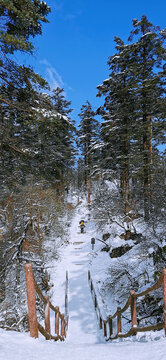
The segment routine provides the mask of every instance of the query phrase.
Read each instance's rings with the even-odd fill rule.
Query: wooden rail
[[[29,324],[30,330],[30,336],[33,337],[38,338],[38,331],[48,340],[52,339],[56,341],[59,340],[64,341],[65,339],[68,327],[68,320],[69,316],[68,315],[68,274],[66,271],[66,278],[65,301],[65,314],[61,313],[58,306],[54,307],[51,303],[48,297],[43,295],[34,278],[33,274],[32,265],[29,263],[25,265],[25,273],[27,293],[28,315]],[[45,306],[45,328],[39,323],[37,319],[36,304],[36,292],[40,299],[44,302]],[[51,335],[50,316],[50,308],[55,314],[55,336]]]
[[[143,332],[147,331],[165,329],[165,337],[166,335],[166,269],[163,269],[161,274],[158,280],[154,285],[139,293],[135,293],[135,291],[131,290],[127,301],[123,308],[117,307],[117,311],[112,315],[108,316],[107,319],[103,319],[101,313],[98,303],[93,283],[91,276],[90,271],[88,271],[88,278],[96,312],[99,321],[100,329],[103,329],[104,335],[106,338],[106,340],[113,340],[118,338],[124,338],[128,337],[132,335],[136,335],[137,332]],[[144,296],[151,292],[156,290],[161,287],[163,285],[163,298],[164,318],[164,322],[144,327],[138,327],[137,322],[136,299],[140,297]],[[131,318],[131,322],[132,326],[127,333],[122,333],[122,315],[130,306]],[[116,317],[116,332],[113,336],[113,321]]]

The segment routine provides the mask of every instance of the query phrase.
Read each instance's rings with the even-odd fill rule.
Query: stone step
[[[76,263],[73,265],[80,266],[84,264],[81,263]]]
[[[73,245],[79,245],[85,243],[81,241],[82,242],[78,241],[77,242],[73,242]]]

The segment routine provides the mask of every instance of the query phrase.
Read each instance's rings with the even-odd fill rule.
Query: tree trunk
[[[142,93],[142,100],[143,120],[143,165],[144,187],[143,191],[144,195],[144,216],[145,220],[149,220],[149,163],[148,136],[148,126],[147,105],[147,98],[145,85],[144,83],[146,79],[147,65],[147,52],[145,44],[143,46],[143,77],[142,81],[143,86]],[[145,34],[145,29],[143,25],[142,33]]]
[[[148,157],[148,142],[146,120],[146,115],[144,115],[143,118],[144,129],[143,138],[143,163],[144,163],[143,167],[144,181],[144,214],[145,220],[148,220],[149,218],[149,177],[148,164],[149,166]]]
[[[90,187],[91,183],[90,176],[88,178],[88,205],[90,205]]]
[[[90,171],[90,156],[88,152],[88,172],[87,170],[88,176],[88,205],[90,205],[90,198],[91,186]]]
[[[125,146],[125,165],[124,176],[125,192],[124,197],[125,195],[125,214],[129,213],[130,209],[129,200],[130,195],[129,184],[129,149],[128,136],[127,131],[126,129],[126,133]]]
[[[153,192],[153,177],[152,170],[153,162],[153,158],[152,141],[152,118],[150,115],[149,120],[149,153],[150,169],[150,205],[152,209]]]
[[[122,137],[122,150],[123,152],[122,157],[122,162],[121,169],[122,167],[121,178],[121,192],[124,202],[124,210],[125,214],[129,213],[130,209],[129,200],[130,196],[129,179],[129,143],[128,126],[128,122],[126,118],[124,119],[125,127],[126,127],[124,130],[124,140]]]

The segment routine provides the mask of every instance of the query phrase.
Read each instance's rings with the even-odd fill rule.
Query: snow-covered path
[[[53,297],[53,303],[60,304],[60,308],[63,308],[64,302],[65,270],[68,270],[69,282],[69,327],[66,342],[76,344],[94,344],[102,341],[101,337],[98,330],[98,326],[95,313],[88,282],[88,272],[89,264],[88,255],[90,251],[90,240],[93,233],[90,224],[86,223],[86,232],[82,235],[78,226],[81,216],[84,217],[79,211],[74,219],[71,227],[70,244],[63,250],[62,259],[58,266],[56,273],[56,278],[55,282],[57,291]]]
[[[98,342],[98,335],[96,319],[93,306],[88,284],[87,268],[87,256],[86,252],[83,252],[83,249],[80,249],[80,245],[84,245],[85,244],[77,244],[75,241],[74,245],[72,270],[69,270],[69,315],[70,313],[68,336],[68,341],[73,343],[83,343],[85,344]]]
[[[41,335],[38,339],[33,339],[26,333],[6,332],[0,328],[0,360],[54,360],[56,359],[61,360],[65,359],[70,360],[134,360],[166,360],[166,340],[163,336],[156,341],[151,341],[152,335],[149,336],[149,341],[141,340],[134,341],[130,339],[122,341],[120,340],[110,343],[106,343],[99,331],[89,288],[87,276],[89,264],[89,254],[91,251],[90,239],[94,236],[95,230],[92,223],[87,221],[86,226],[86,234],[79,234],[78,224],[81,217],[86,218],[85,209],[80,207],[77,210],[71,226],[70,240],[70,244],[61,250],[61,260],[58,264],[53,262],[50,267],[56,271],[52,271],[51,281],[54,282],[54,293],[51,301],[55,305],[60,305],[60,311],[64,311],[65,273],[68,269],[69,279],[69,328],[65,342],[46,341]]]

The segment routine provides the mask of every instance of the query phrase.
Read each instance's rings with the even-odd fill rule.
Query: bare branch
[[[14,104],[9,102],[6,100],[2,98],[0,98],[0,102],[3,103],[4,103],[20,111],[28,113],[31,113],[33,111],[26,110],[22,108],[21,108],[18,106]]]

